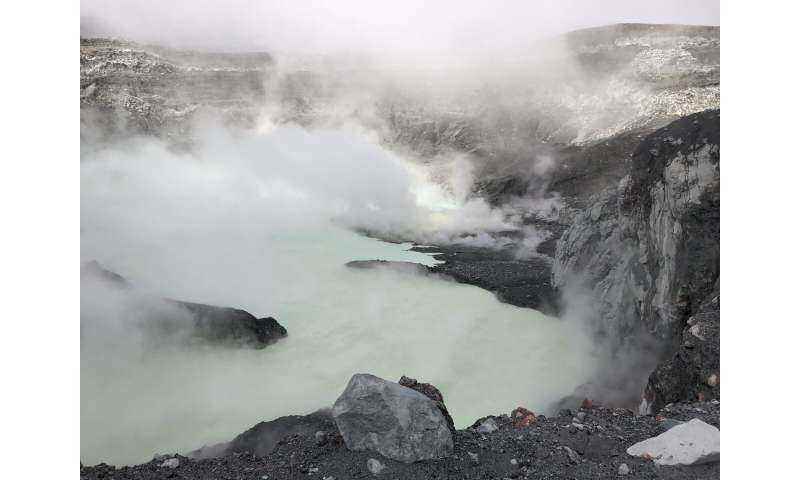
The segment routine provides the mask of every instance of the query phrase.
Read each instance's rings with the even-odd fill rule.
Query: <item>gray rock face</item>
[[[453,439],[446,420],[432,400],[413,390],[368,374],[355,374],[335,403],[332,412],[336,424],[348,448],[352,450],[367,450],[379,452],[386,457],[403,462],[408,462],[445,457],[453,452]]]
[[[579,282],[592,287],[593,304],[600,307],[595,326],[612,337],[621,338],[638,330],[648,330],[663,338],[669,338],[676,319],[682,316],[681,309],[703,301],[689,286],[696,286],[707,294],[719,275],[719,111],[709,111],[682,119],[646,139],[636,151],[631,172],[617,187],[599,196],[593,206],[582,213],[564,235],[557,248],[553,273],[556,286],[567,289],[571,283]],[[705,234],[706,239],[692,237]]]
[[[215,114],[226,124],[233,126],[248,126],[253,124],[266,97],[264,82],[267,70],[273,59],[267,53],[217,53],[178,50],[111,39],[82,38],[80,42],[81,104],[81,140],[90,144],[96,141],[134,133],[187,141],[194,121],[201,115]]]
[[[627,453],[632,456],[648,456],[658,465],[693,465],[719,461],[720,455],[720,430],[698,419],[693,419],[688,422],[674,427],[662,434],[637,443],[627,449]]]
[[[719,279],[719,111],[714,109],[685,117],[649,135],[634,152],[630,172],[618,185],[597,196],[590,207],[580,212],[557,246],[553,270],[553,284],[568,296],[586,295],[589,313],[583,312],[595,332],[607,339],[615,350],[637,343],[656,350],[648,357],[653,360],[674,346],[676,335],[712,292]],[[654,360],[641,375],[640,389],[644,387],[646,376],[655,365]],[[667,392],[659,392],[664,397],[674,396]],[[703,382],[714,372],[707,371]]]
[[[555,41],[566,56],[541,65],[540,72],[524,81],[500,81],[491,88],[482,82],[445,94],[417,95],[411,90],[387,89],[365,69],[352,76],[352,65],[332,69],[328,58],[320,65],[309,58],[283,59],[279,70],[268,53],[230,54],[184,51],[106,39],[80,39],[82,125],[101,126],[108,136],[127,128],[143,134],[190,141],[192,120],[210,111],[222,117],[226,124],[250,128],[257,124],[261,107],[267,105],[275,122],[322,126],[349,117],[376,131],[387,145],[428,157],[452,151],[469,152],[482,158],[478,165],[503,166],[514,159],[527,158],[542,142],[562,144],[587,144],[628,131],[662,125],[676,117],[719,106],[719,27],[621,24],[571,32]],[[373,108],[352,100],[352,91],[359,91]],[[594,79],[591,90],[584,87],[587,75]],[[564,70],[565,63],[578,68]]]

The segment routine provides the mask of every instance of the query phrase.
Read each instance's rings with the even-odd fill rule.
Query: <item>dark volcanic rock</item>
[[[191,458],[198,459],[215,458],[230,455],[245,453],[258,456],[268,455],[281,440],[290,436],[297,435],[315,437],[316,432],[323,432],[326,437],[335,435],[336,429],[329,408],[306,415],[293,415],[281,417],[267,422],[261,422],[239,435],[229,442],[203,447],[186,455]]]
[[[258,318],[244,310],[170,299],[152,298],[148,297],[141,298],[143,302],[164,304],[174,308],[153,309],[154,318],[150,318],[152,325],[147,325],[154,335],[166,337],[180,332],[184,329],[180,312],[185,311],[191,319],[190,340],[198,340],[216,345],[240,347],[262,348],[287,336],[287,330],[272,317]],[[127,290],[133,293],[133,286],[129,281],[120,275],[104,268],[96,260],[81,264],[81,281],[99,281],[104,285]]]
[[[262,348],[287,336],[287,330],[272,317],[258,318],[243,310],[226,307],[219,307],[210,305],[172,300],[166,300],[188,310],[192,314],[195,324],[195,335],[213,344],[240,346],[246,346],[256,348]]]
[[[386,467],[379,478],[403,480],[468,480],[514,478],[546,479],[569,478],[584,480],[600,478],[618,478],[619,467],[624,462],[629,468],[628,479],[717,479],[721,473],[719,462],[694,466],[657,466],[652,461],[627,455],[626,449],[638,442],[662,433],[662,420],[652,415],[639,416],[628,410],[595,407],[581,410],[568,416],[538,417],[536,422],[521,428],[514,428],[507,416],[494,417],[503,425],[497,431],[482,433],[472,429],[459,430],[453,436],[453,452],[445,458],[406,463],[379,456],[369,451],[351,451],[342,442],[330,441],[319,444],[313,434],[290,435],[277,442],[271,452],[262,457],[246,453],[233,453],[222,458],[194,459],[177,456],[180,461],[175,469],[160,467],[164,460],[159,459],[140,465],[118,468],[104,464],[81,467],[80,479],[91,480],[113,477],[117,480],[150,479],[168,477],[207,480],[225,478],[300,480],[332,478],[338,479],[375,478],[368,470],[367,461],[373,457]],[[659,413],[684,421],[697,418],[712,425],[719,425],[719,404],[711,401],[689,404],[675,404]],[[580,427],[572,426],[574,415],[581,415]]]
[[[643,408],[653,411],[657,411],[667,404],[682,401],[720,399],[720,303],[719,282],[714,290],[687,321],[680,337],[680,343],[672,356],[660,364],[650,375],[645,391]]]
[[[426,396],[435,402],[440,411],[445,418],[452,433],[455,432],[454,423],[444,403],[443,395],[441,393],[436,387],[428,383],[422,383],[413,378],[402,376],[398,383],[403,386],[414,390]]]
[[[357,451],[373,451],[400,462],[411,462],[445,457],[451,453],[453,448],[452,434],[447,422],[434,401],[419,392],[368,374],[357,374],[352,377],[345,390],[334,404],[332,412],[337,426],[348,448]]]
[[[554,315],[558,313],[558,295],[551,282],[551,268],[549,260],[543,256],[525,260],[517,259],[513,251],[454,245],[442,247],[415,247],[411,250],[428,253],[434,252],[434,258],[444,262],[429,268],[432,272],[445,275],[459,282],[477,286],[495,293],[499,300],[516,306],[533,308],[547,314]]]

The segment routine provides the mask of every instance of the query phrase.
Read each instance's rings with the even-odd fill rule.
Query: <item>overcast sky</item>
[[[282,1],[274,0],[83,0],[81,4],[82,34],[120,36],[135,40],[222,50],[258,50],[320,52],[351,51],[452,51],[462,49],[489,50],[522,45],[537,37],[555,34],[578,28],[623,22],[676,23],[719,25],[719,2],[715,0],[451,0],[340,0],[336,1],[304,0]]]

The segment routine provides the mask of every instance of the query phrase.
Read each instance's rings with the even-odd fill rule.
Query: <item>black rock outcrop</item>
[[[513,250],[502,250],[464,245],[450,245],[438,247],[413,247],[414,251],[434,254],[434,258],[443,262],[430,268],[430,271],[453,279],[458,282],[477,286],[494,293],[500,301],[522,307],[533,308],[547,314],[554,315],[558,313],[558,294],[551,281],[551,260],[543,256],[526,259],[519,259]]]
[[[186,312],[191,319],[191,326],[187,339],[215,345],[237,347],[263,348],[287,336],[287,330],[272,317],[258,318],[244,310],[170,299],[152,298],[148,296],[140,296],[143,301],[160,303],[172,308],[152,309],[157,318],[150,319],[153,328],[145,324],[154,335],[171,335],[184,329],[180,312]],[[96,260],[81,264],[81,281],[99,281],[112,288],[133,291],[133,285],[121,275],[104,268]]]

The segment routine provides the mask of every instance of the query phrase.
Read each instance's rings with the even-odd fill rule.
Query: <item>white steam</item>
[[[353,270],[343,266],[349,260],[378,258],[433,263],[430,257],[356,234],[331,222],[374,229],[462,232],[493,221],[494,211],[467,199],[457,183],[438,189],[424,183],[418,167],[410,169],[398,158],[351,134],[280,128],[270,134],[235,138],[213,129],[195,154],[177,154],[150,140],[89,153],[81,162],[81,254],[124,276],[135,286],[131,291],[83,281],[81,330],[81,458],[84,463],[139,463],[156,453],[181,452],[229,439],[258,422],[283,415],[307,413],[332,403],[353,373],[367,371],[393,380],[406,373],[433,383],[441,389],[458,427],[464,427],[482,415],[508,411],[521,404],[539,412],[591,376],[590,340],[578,326],[498,302],[491,293],[475,287],[392,271]],[[262,350],[238,350],[171,342],[147,330],[156,317],[185,318],[158,300],[159,296],[244,309],[259,317],[274,315],[289,331],[288,337]]]
[[[140,235],[192,225],[214,223],[220,231],[234,227],[285,231],[318,227],[332,221],[357,230],[364,230],[385,236],[441,244],[478,232],[493,232],[516,228],[510,212],[493,209],[482,199],[468,196],[472,181],[467,161],[456,159],[445,167],[455,174],[440,175],[428,168],[410,163],[348,132],[326,131],[309,132],[297,127],[281,127],[268,134],[233,137],[223,130],[212,129],[205,132],[203,144],[194,153],[173,153],[155,141],[137,140],[122,149],[118,147],[101,150],[82,162],[82,215],[84,225],[114,225],[126,230],[136,229]],[[124,188],[124,197],[108,195]],[[91,239],[84,239],[85,249],[92,248]]]
[[[644,2],[637,0],[611,0],[600,2],[589,0],[506,0],[500,5],[489,0],[408,0],[401,2],[342,0],[331,2],[312,0],[285,1],[275,0],[229,0],[224,2],[207,0],[175,0],[168,2],[153,0],[82,0],[81,5],[82,35],[118,35],[142,41],[227,50],[235,49],[244,50],[267,49],[271,51],[358,52],[425,54],[448,52],[494,52],[525,47],[537,38],[562,33],[568,30],[623,21],[656,23],[719,24],[719,2],[715,0],[674,0],[655,2]]]

